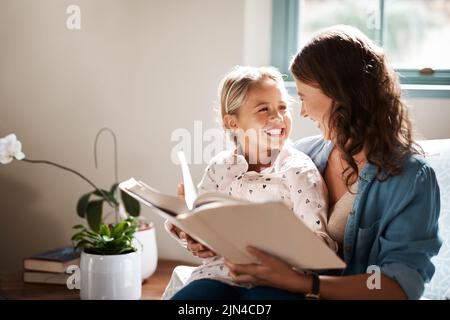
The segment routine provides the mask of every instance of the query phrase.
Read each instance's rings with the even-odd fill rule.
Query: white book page
[[[250,202],[246,200],[243,200],[236,198],[230,196],[222,193],[216,192],[209,192],[211,193],[206,193],[202,194],[195,200],[194,205],[194,209],[201,207],[202,207],[207,204],[213,203],[217,203],[219,205],[245,204]]]
[[[189,226],[195,234],[200,235],[199,239],[204,241],[207,246],[220,255],[224,256],[234,263],[240,263],[244,264],[258,262],[246,251],[246,247],[250,245],[277,257],[300,269],[312,270],[340,269],[345,268],[345,263],[311,230],[300,220],[292,212],[283,202],[269,202],[267,203],[253,203],[228,206],[207,206],[193,215],[180,216],[184,224]]]
[[[170,216],[176,216],[180,214],[185,213],[189,211],[184,201],[178,197],[163,194],[147,185],[141,181],[137,181],[133,178],[132,178],[119,184],[119,189],[124,191],[137,200],[146,205],[151,207],[155,207],[161,211],[159,212],[164,212]]]
[[[194,208],[194,203],[197,197],[197,191],[192,179],[188,165],[185,155],[183,151],[178,151],[177,155],[181,165],[184,185],[185,197],[185,201],[187,206],[190,211]]]

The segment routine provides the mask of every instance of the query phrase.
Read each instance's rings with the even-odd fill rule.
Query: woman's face
[[[299,80],[294,77],[297,89],[298,96],[301,102],[301,117],[308,118],[315,122],[315,123],[322,132],[324,137],[327,139],[331,139],[330,128],[329,130],[328,124],[329,118],[331,113],[332,103],[333,102],[331,98],[325,95],[319,87],[315,87],[305,83]]]
[[[228,116],[229,126],[238,130],[238,137],[247,154],[256,152],[260,153],[268,151],[280,149],[288,137],[291,130],[291,116],[289,110],[288,112],[286,97],[284,97],[278,83],[271,79],[266,79],[254,83],[249,89],[244,103],[239,109],[237,114]]]

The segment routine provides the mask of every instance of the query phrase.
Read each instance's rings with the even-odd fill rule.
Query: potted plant
[[[26,157],[22,150],[22,145],[14,133],[0,139],[0,164],[7,164],[13,161],[14,159],[29,163],[51,165],[72,173],[78,176],[88,183],[94,189],[79,198],[76,208],[77,214],[82,218],[86,219],[89,227],[92,232],[99,232],[102,224],[106,223],[106,221],[113,211],[115,215],[114,223],[116,224],[120,221],[130,217],[137,217],[138,229],[134,236],[134,241],[140,243],[139,250],[142,250],[142,281],[153,274],[156,269],[157,263],[157,252],[155,231],[152,223],[147,223],[144,219],[139,217],[140,213],[140,206],[139,202],[124,192],[118,189],[117,154],[116,138],[114,132],[108,128],[103,128],[97,134],[94,145],[94,155],[95,165],[97,168],[97,151],[96,153],[98,139],[103,132],[110,132],[114,140],[115,166],[115,181],[108,190],[99,188],[89,179],[77,171],[51,161],[43,160],[33,160]],[[103,211],[104,203],[114,210],[104,216]]]
[[[141,298],[141,252],[135,245],[133,241],[135,233],[138,228],[138,221],[133,217],[128,217],[127,219],[113,225],[101,224],[98,231],[92,231],[82,225],[76,225],[74,228],[78,231],[72,238],[75,248],[82,250],[80,264],[81,276],[80,281],[80,298],[86,300],[136,300]]]
[[[153,224],[148,222],[140,217],[140,204],[133,198],[124,192],[118,189],[118,183],[114,183],[111,187],[109,191],[104,189],[91,191],[85,194],[78,200],[77,207],[77,212],[80,217],[86,219],[91,230],[95,232],[99,231],[102,224],[106,223],[106,218],[114,212],[116,218],[115,223],[128,217],[136,217],[137,229],[133,241],[140,243],[137,247],[142,251],[142,267],[141,265],[142,280],[144,280],[152,275],[156,269],[157,265],[157,251],[155,230]],[[103,212],[104,204],[106,204],[113,210],[104,215]]]

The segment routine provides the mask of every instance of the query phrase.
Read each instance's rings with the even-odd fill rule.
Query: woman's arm
[[[254,248],[250,247],[248,251],[262,263],[242,265],[234,264],[226,260],[226,264],[234,281],[238,283],[250,283],[258,285],[272,286],[293,292],[304,294],[311,292],[312,286],[312,276],[301,273],[296,271],[283,261]],[[373,274],[359,274],[361,275],[343,276],[320,276],[320,297],[326,299],[406,299],[406,295],[398,283],[385,275],[380,274],[380,289],[368,289],[367,280]]]
[[[394,280],[380,273],[380,289],[369,289],[367,283],[368,279],[372,274],[364,274],[348,276],[320,276],[320,294],[323,299],[338,300],[338,299],[359,300],[367,300],[384,299],[382,300],[407,299],[406,295],[398,283]]]

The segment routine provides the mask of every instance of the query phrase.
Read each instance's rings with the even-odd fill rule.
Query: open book
[[[340,269],[345,268],[345,263],[317,236],[282,202],[254,203],[234,198],[222,193],[206,193],[198,196],[183,154],[179,154],[185,188],[185,201],[176,196],[163,194],[141,181],[132,178],[119,184],[119,188],[127,193],[145,205],[155,208],[157,213],[174,225],[183,230],[196,240],[220,255],[235,263],[257,263],[257,259],[246,251],[246,246],[251,245],[275,256],[300,269],[311,270]]]

